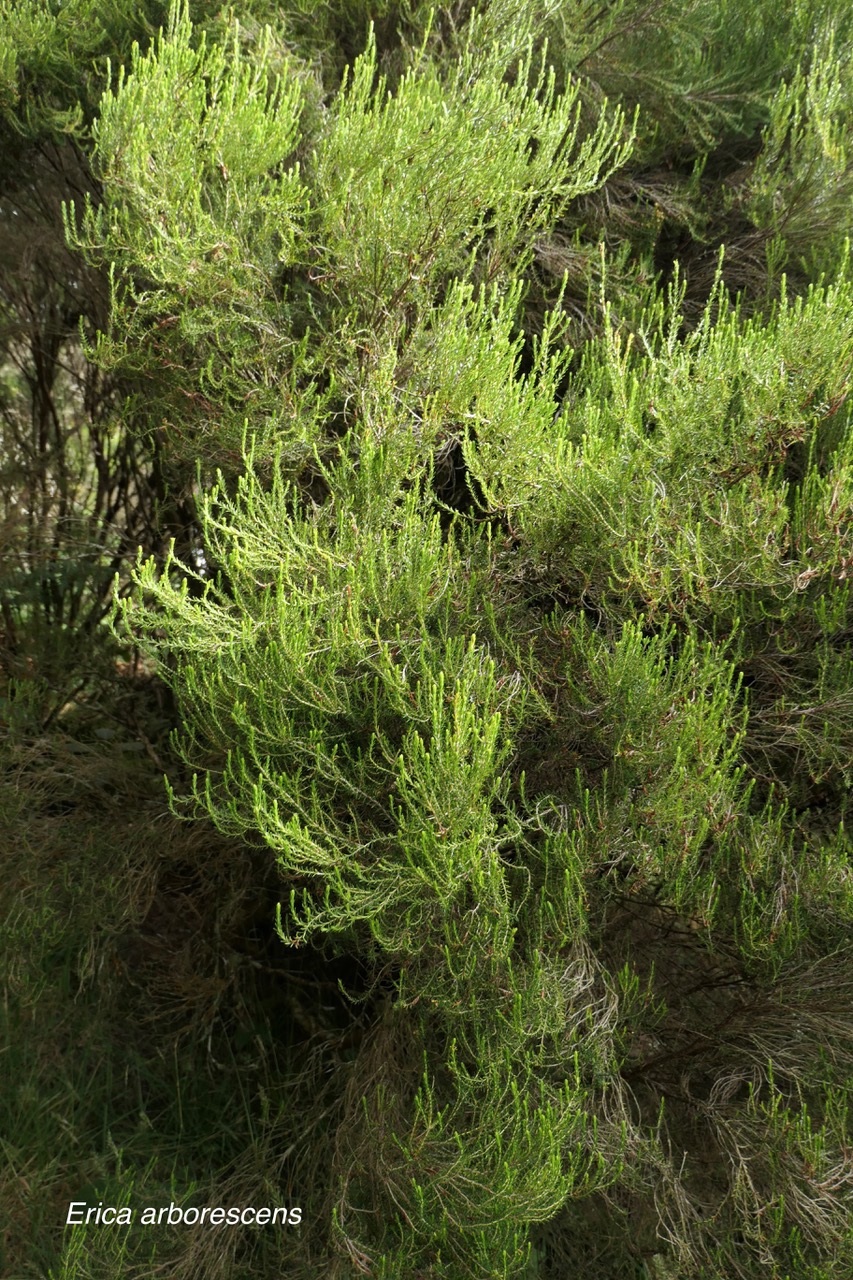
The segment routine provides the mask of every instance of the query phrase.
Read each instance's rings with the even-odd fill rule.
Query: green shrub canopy
[[[77,974],[80,1035],[61,1038],[66,1098],[92,1068],[103,1113],[73,1120],[74,1143],[48,1157],[37,1125],[10,1140],[43,1203],[77,1200],[72,1150],[97,1203],[238,1197],[303,1205],[301,1228],[232,1235],[226,1249],[202,1233],[61,1227],[14,1187],[9,1266],[26,1275],[174,1275],[427,1278],[699,1277],[846,1280],[853,1268],[848,1100],[853,1068],[853,883],[845,819],[853,756],[851,597],[853,507],[850,28],[844,5],[659,4],[406,6],[147,7],[32,1],[1,7],[0,90],[5,155],[0,266],[3,560],[0,580],[3,806],[13,888],[5,963],[10,1026],[34,1113],[49,1116],[41,1040],[25,1048],[27,1020],[66,1027],[72,993],[57,971]],[[241,1094],[243,1115],[210,1140],[225,1107],[190,1081],[221,1071],[221,1098]],[[112,1072],[123,1033],[130,1036],[138,1099],[128,1103]],[[126,1034],[154,1004],[151,1042]],[[43,1218],[50,1242],[40,1256],[25,1241]]]

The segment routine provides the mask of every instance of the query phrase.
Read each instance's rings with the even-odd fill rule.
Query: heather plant
[[[30,1275],[316,1276],[521,1277],[847,1277],[853,1263],[848,1104],[852,1070],[850,845],[845,825],[853,744],[850,624],[853,299],[846,229],[849,34],[841,7],[635,4],[609,6],[382,6],[171,8],[160,31],[87,34],[106,87],[57,95],[55,68],[73,62],[62,8],[23,6],[0,56],[0,104],[29,159],[64,130],[62,216],[21,180],[2,213],[38,227],[51,256],[4,260],[4,488],[2,815],[12,891],[5,927],[4,1006],[27,1118],[7,1093],[10,1233],[4,1265]],[[59,1229],[63,1201],[92,1198],[303,1203],[297,1232],[234,1232]],[[50,261],[52,309],[32,303]],[[34,30],[53,51],[39,74]],[[46,1138],[67,1108],[58,1149]],[[51,1044],[62,1069],[51,1092]]]

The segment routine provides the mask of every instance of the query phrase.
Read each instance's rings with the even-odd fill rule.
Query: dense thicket
[[[848,1108],[853,1070],[853,885],[846,819],[852,756],[853,311],[850,17],[840,0],[783,6],[735,0],[421,4],[145,5],[87,0],[0,2],[0,812],[3,866],[2,1272],[17,1277],[380,1277],[639,1280],[846,1280],[853,1268],[853,1172]],[[64,1228],[68,1203],[302,1205],[301,1228]]]

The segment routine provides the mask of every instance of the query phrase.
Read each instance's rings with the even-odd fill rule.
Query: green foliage
[[[396,321],[448,276],[464,280],[476,259],[487,281],[504,276],[537,235],[554,222],[570,200],[599,186],[629,153],[630,143],[620,141],[625,119],[617,111],[609,120],[603,113],[595,130],[579,140],[578,90],[556,96],[553,72],[531,63],[529,51],[513,66],[512,83],[506,83],[507,51],[499,46],[482,48],[475,27],[457,63],[448,70],[419,59],[390,96],[384,78],[377,79],[373,46],[356,62],[351,82],[342,89],[334,126],[319,149],[312,174],[320,220],[317,234],[321,246],[335,246],[332,254],[320,252],[319,265],[350,323],[375,326],[377,314],[386,309]]]
[[[584,367],[570,381],[561,413],[553,423],[508,420],[505,435],[492,436],[488,456],[473,441],[467,452],[474,476],[530,539],[531,547],[568,583],[608,609],[613,590],[615,612],[624,610],[626,596],[650,616],[688,614],[710,622],[765,618],[775,599],[780,621],[791,618],[809,585],[845,580],[848,553],[838,534],[849,518],[850,436],[846,406],[853,339],[850,286],[842,276],[833,286],[812,286],[805,298],[783,299],[766,320],[743,320],[738,307],[728,308],[718,285],[697,326],[682,339],[678,289],[671,290],[668,301],[657,300],[639,317],[637,342],[614,327],[600,343],[587,348]],[[528,458],[524,499],[500,471],[501,450]]]
[[[58,135],[81,135],[99,95],[100,75],[92,74],[95,64],[106,56],[126,56],[132,39],[147,33],[149,20],[160,21],[165,11],[161,4],[106,3],[100,0],[29,0],[25,3],[6,0],[0,6],[0,108],[4,125],[27,139],[43,143]]]
[[[853,171],[848,153],[847,122],[850,108],[849,55],[837,46],[834,29],[830,29],[822,45],[815,46],[808,68],[799,67],[789,81],[780,86],[772,101],[770,119],[764,134],[762,149],[750,179],[746,207],[752,222],[772,237],[767,250],[779,255],[781,243],[787,243],[789,252],[799,252],[803,268],[814,278],[821,270],[832,269],[843,251],[848,227],[845,217],[853,184]]]
[[[10,892],[0,935],[10,1083],[0,1092],[9,1226],[0,1268],[32,1276],[385,1277],[562,1279],[566,1276],[847,1279],[851,1270],[849,1093],[853,1072],[850,842],[845,824],[853,756],[851,610],[853,288],[849,260],[849,18],[840,3],[551,5],[255,4],[236,13],[203,3],[134,13],[92,1],[8,6],[0,53],[5,158],[0,261],[0,538],[0,831]],[[301,1233],[65,1231],[68,1200],[303,1204]]]
[[[251,60],[242,52],[236,27],[230,49],[194,41],[187,13],[176,9],[169,32],[145,55],[134,45],[128,75],[122,67],[93,128],[98,176],[111,196],[98,204],[88,197],[79,234],[74,231],[76,212],[72,201],[67,212],[67,231],[77,245],[100,253],[110,264],[113,324],[93,343],[90,358],[138,383],[147,411],[159,411],[174,432],[187,434],[192,450],[215,428],[223,451],[238,448],[245,414],[251,410],[259,425],[265,417],[276,434],[288,426],[300,440],[285,382],[293,348],[287,307],[277,295],[276,274],[295,257],[297,225],[306,199],[297,164],[291,165],[303,102],[300,79],[271,71],[271,37],[264,37]],[[174,425],[187,417],[195,429]]]

